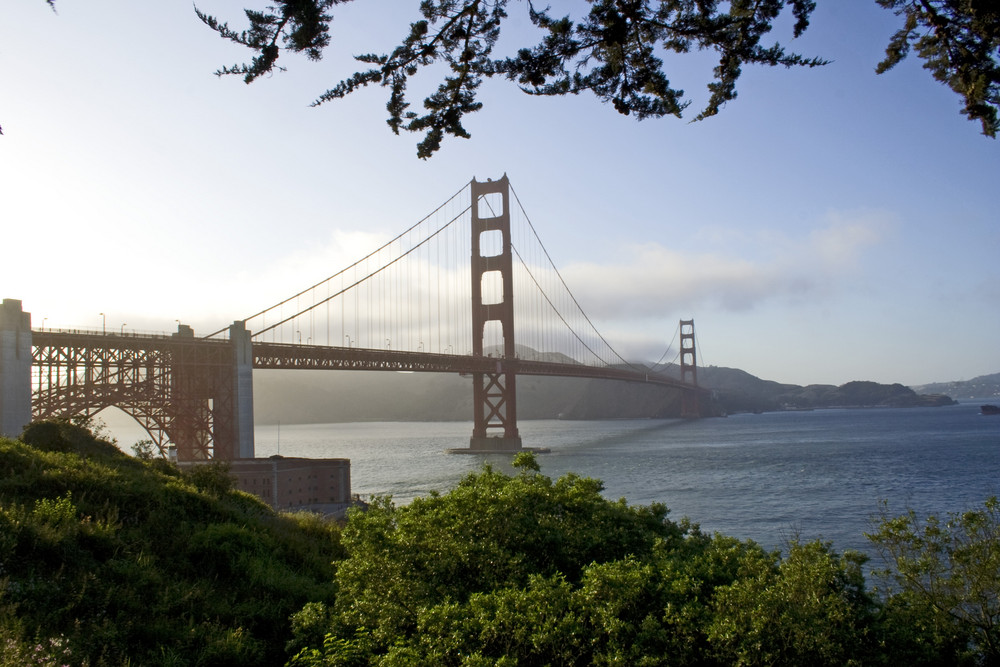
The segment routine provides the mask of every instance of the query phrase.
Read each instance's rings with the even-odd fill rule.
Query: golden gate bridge
[[[679,375],[668,375],[663,365],[646,366],[625,361],[596,329],[560,275],[505,176],[497,181],[471,181],[433,212],[360,260],[290,297],[206,336],[196,336],[191,328],[178,322],[178,331],[168,335],[31,328],[30,316],[16,299],[5,299],[0,310],[0,434],[15,435],[31,420],[92,415],[112,405],[134,417],[164,455],[173,444],[179,461],[248,459],[253,457],[253,369],[308,369],[461,373],[473,379],[473,428],[469,451],[515,451],[523,448],[517,426],[516,376],[535,375],[613,379],[667,386],[681,392],[682,417],[698,417],[706,393],[698,387],[693,319],[679,322]]]

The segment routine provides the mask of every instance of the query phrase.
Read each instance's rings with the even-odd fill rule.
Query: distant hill
[[[917,393],[937,393],[946,394],[957,399],[1000,399],[1000,372],[976,377],[967,381],[958,381],[921,385],[912,387]]]
[[[698,381],[700,386],[713,390],[718,409],[726,413],[749,412],[845,407],[911,407],[949,405],[955,402],[950,396],[920,394],[900,384],[883,384],[867,381],[853,381],[840,386],[819,384],[803,386],[775,382],[761,379],[742,370],[724,367],[709,366],[698,368]],[[679,367],[671,366],[665,370],[669,374],[679,378]]]
[[[361,421],[470,421],[472,413],[471,379],[453,374],[298,370],[294,371],[258,371],[255,375],[255,420],[259,423],[315,423]],[[955,403],[946,395],[922,395],[900,384],[885,385],[872,382],[852,382],[841,386],[821,385],[800,386],[763,380],[741,370],[714,366],[697,369],[700,386],[713,390],[714,399],[706,410],[714,414],[836,407],[902,407],[944,405]],[[593,379],[520,376],[517,383],[519,419],[557,419],[671,418],[680,416],[680,397],[676,391],[653,385]],[[668,365],[665,372],[678,378],[679,368]],[[527,357],[529,351],[519,350],[520,356]]]
[[[950,405],[956,403],[949,395],[919,393],[900,384],[882,384],[869,381],[852,381],[840,386],[819,384],[803,386],[784,384],[762,380],[741,370],[717,367],[699,369],[699,383],[703,386],[715,390],[718,401],[726,412],[853,407],[914,407]]]

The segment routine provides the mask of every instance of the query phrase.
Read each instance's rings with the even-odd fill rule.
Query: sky
[[[323,279],[414,223],[468,182],[506,175],[566,282],[605,337],[629,358],[658,359],[681,319],[695,319],[699,364],[741,368],[762,378],[797,384],[839,384],[857,379],[910,385],[964,379],[1000,371],[1000,144],[960,114],[961,100],[911,59],[880,77],[873,70],[900,19],[865,0],[821,0],[805,36],[792,41],[789,20],[776,27],[773,39],[802,54],[833,61],[818,70],[745,67],[737,95],[716,117],[695,123],[670,117],[637,122],[588,95],[536,99],[501,81],[484,83],[481,111],[466,118],[471,140],[448,139],[430,161],[416,158],[417,135],[394,136],[385,124],[387,91],[376,87],[313,109],[310,102],[356,69],[352,54],[389,51],[416,16],[416,1],[353,2],[335,9],[333,44],[321,62],[283,56],[285,70],[250,85],[212,72],[250,57],[202,25],[190,4],[94,0],[83,4],[59,0],[55,14],[43,0],[0,3],[0,298],[21,299],[35,326],[168,331],[180,320],[207,334]],[[699,53],[666,59],[672,83],[689,93],[691,118],[704,102],[713,59]],[[505,45],[531,38],[524,2],[514,1]],[[241,28],[241,3],[205,0],[197,6]]]

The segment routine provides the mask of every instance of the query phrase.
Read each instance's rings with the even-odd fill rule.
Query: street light
[[[352,347],[352,340],[350,336],[345,334],[345,336],[347,343],[348,348]]]
[[[102,312],[98,314],[103,317],[102,318],[102,335],[106,335],[106,317],[105,313]]]
[[[391,340],[390,338],[386,338],[386,349],[390,349],[391,347]]]
[[[120,331],[120,335],[123,336],[124,325],[125,327],[127,323],[122,323],[121,326]]]
[[[47,317],[44,317],[43,319],[42,326],[42,330],[46,329],[45,328],[45,323],[47,319]]]
[[[298,336],[298,344],[302,345],[301,344],[301,332],[302,331],[298,330],[296,332]]]

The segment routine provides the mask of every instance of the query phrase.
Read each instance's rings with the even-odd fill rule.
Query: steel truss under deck
[[[226,451],[233,428],[233,353],[228,341],[199,339],[188,336],[126,336],[46,331],[34,331],[32,337],[32,419],[94,415],[106,407],[117,407],[132,416],[145,428],[164,456],[169,442],[176,444],[178,460],[232,459],[234,452]]]

